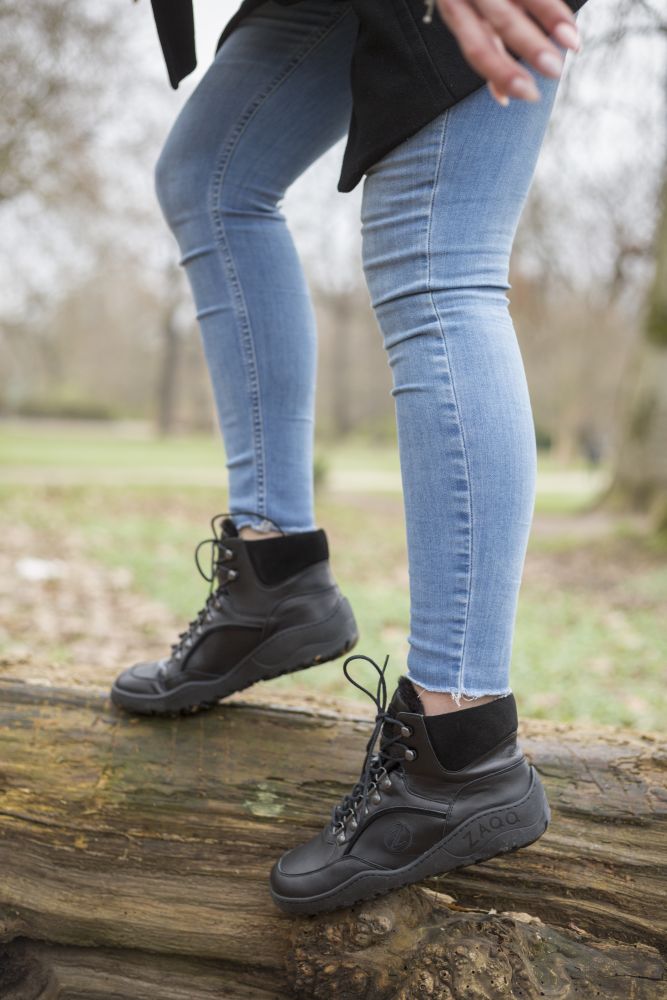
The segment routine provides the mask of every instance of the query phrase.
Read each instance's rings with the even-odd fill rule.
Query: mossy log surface
[[[297,919],[280,914],[271,901],[266,877],[276,856],[319,830],[334,803],[357,779],[370,722],[323,712],[234,703],[181,719],[136,718],[115,711],[101,691],[43,687],[4,679],[0,683],[0,943],[0,996],[4,1000],[190,998],[364,997],[397,1000],[428,996],[445,1000],[524,998],[667,998],[665,971],[660,955],[667,936],[666,748],[653,736],[524,721],[520,741],[544,779],[554,815],[547,834],[529,848],[334,915]]]

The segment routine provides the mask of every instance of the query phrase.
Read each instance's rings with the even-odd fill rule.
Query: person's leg
[[[250,526],[267,533],[277,524],[287,533],[313,530],[313,440],[316,363],[316,332],[314,312],[304,274],[280,205],[285,191],[304,170],[347,132],[351,111],[349,65],[357,28],[356,16],[348,3],[306,0],[290,7],[268,0],[240,24],[221,47],[211,67],[185,105],[168,138],[156,167],[156,188],[163,212],[178,242],[195,301],[227,456],[230,510],[258,512],[233,517],[237,527]]]
[[[485,86],[455,105],[390,153],[368,172],[363,189],[362,218],[364,272],[392,371],[407,529],[411,608],[408,675],[422,695],[426,713],[441,713],[510,693],[509,675],[515,614],[534,505],[536,470],[536,441],[528,387],[506,295],[512,243],[548,123],[558,83],[533,71],[542,97],[537,103],[515,100],[505,108],[496,104]]]
[[[374,698],[376,720],[358,782],[334,807],[328,824],[316,838],[285,853],[271,869],[271,892],[276,903],[289,913],[314,913],[349,904],[529,845],[545,833],[551,813],[540,778],[519,746],[517,705],[508,683],[515,608],[534,503],[536,444],[526,379],[505,295],[511,246],[556,92],[556,82],[540,76],[541,101],[498,106],[485,86],[449,109],[374,165],[365,178],[362,202],[363,263],[393,375],[409,551],[411,622],[408,674],[401,677],[388,704],[385,670],[369,657],[352,655],[343,665],[350,680]],[[348,673],[349,661],[368,660],[378,673],[375,696]]]
[[[181,113],[161,154],[156,177],[160,202],[177,240],[195,299],[227,453],[231,513],[212,519],[210,592],[205,605],[163,659],[133,665],[121,673],[110,689],[113,703],[132,712],[166,714],[208,706],[254,683],[335,659],[354,646],[359,637],[354,614],[332,575],[326,532],[313,526],[312,451],[316,348],[315,320],[305,278],[279,204],[289,184],[346,132],[351,109],[349,65],[358,24],[350,6],[340,0],[304,0],[292,8],[268,0],[226,39],[214,62]]]

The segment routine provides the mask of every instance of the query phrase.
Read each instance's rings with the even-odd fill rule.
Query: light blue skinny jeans
[[[533,515],[536,474],[536,440],[526,377],[506,297],[510,253],[559,82],[532,71],[542,96],[537,103],[515,100],[503,109],[484,86],[449,109],[373,165],[362,182],[363,270],[392,374],[404,499],[410,589],[409,678],[430,690],[451,692],[456,698],[508,693],[513,631],[526,548]],[[161,208],[177,240],[194,297],[226,451],[231,511],[258,511],[259,517],[236,515],[236,524],[268,529],[272,518],[288,533],[313,529],[313,435],[317,344],[315,316],[303,270],[280,206],[286,190],[310,164],[348,133],[352,102],[348,72],[358,24],[348,1],[308,0],[287,7],[268,0],[231,33],[178,117],[156,165],[156,187]],[[312,222],[326,228],[326,216]]]

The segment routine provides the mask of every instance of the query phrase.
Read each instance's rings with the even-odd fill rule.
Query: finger
[[[550,41],[541,27],[537,24],[515,3],[510,0],[471,0],[479,14],[492,25],[507,47],[544,75],[554,78],[560,77],[563,67],[563,57],[557,46]]]
[[[509,104],[509,99],[508,95],[502,92],[491,80],[486,83],[491,94],[498,103],[505,107]],[[500,51],[504,53],[505,49],[502,41],[496,33],[492,32],[491,37],[493,42]]]
[[[533,101],[540,100],[540,93],[529,71],[507,53],[504,47],[500,48],[494,42],[490,26],[466,0],[437,0],[439,13],[456,38],[463,54],[470,66],[481,76],[493,84],[500,93]]]
[[[575,16],[569,6],[561,0],[523,0],[523,5],[537,21],[541,23],[547,33],[555,39],[563,47],[577,51],[581,50],[581,40]]]

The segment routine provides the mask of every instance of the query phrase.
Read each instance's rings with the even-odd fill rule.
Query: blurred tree
[[[656,263],[653,281],[648,293],[641,339],[635,356],[624,409],[623,431],[611,486],[605,499],[612,504],[650,512],[658,531],[667,532],[667,167],[666,163],[656,234]]]
[[[179,375],[182,367],[184,325],[179,320],[179,314],[182,310],[184,296],[181,281],[181,275],[175,261],[171,260],[165,267],[164,282],[164,294],[162,298],[160,332],[162,342],[160,368],[158,379],[156,412],[158,432],[165,437],[175,431],[177,422],[177,408],[180,385]]]
[[[654,264],[655,205],[662,172],[666,134],[660,126],[667,27],[663,2],[644,0],[596,0],[582,10],[579,20],[585,42],[580,55],[568,54],[564,76],[531,193],[518,231],[513,260],[511,301],[528,374],[536,421],[549,435],[560,461],[613,459],[620,430],[619,396],[630,378],[629,361],[641,336],[641,312]]]
[[[6,242],[12,245],[12,253],[3,255],[0,273],[5,290],[0,315],[7,353],[11,353],[16,341],[11,332],[18,330],[29,339],[36,356],[43,362],[57,366],[47,324],[36,322],[47,314],[73,278],[85,271],[90,261],[90,247],[100,230],[101,201],[99,140],[100,126],[110,116],[108,93],[123,36],[122,23],[108,3],[92,4],[69,0],[0,0],[0,87],[4,110],[0,122],[0,220]],[[96,213],[95,226],[90,213]]]
[[[621,433],[615,460],[612,482],[601,501],[615,507],[647,512],[658,533],[667,533],[667,144],[663,154],[660,193],[653,215],[655,227],[652,249],[655,265],[644,303],[641,333],[631,365],[622,399]],[[638,7],[647,17],[645,32],[655,32],[667,40],[667,20],[663,3],[658,6],[648,0],[640,0]],[[667,70],[663,61],[663,122],[667,123]]]
[[[152,167],[160,138],[173,111],[163,78],[153,78],[140,54],[144,40],[155,43],[149,6],[136,13],[128,1],[123,12],[113,0],[21,0],[0,0],[0,88],[3,95],[3,115],[0,121],[0,224],[13,252],[2,256],[0,280],[5,290],[0,308],[0,361],[10,376],[2,388],[2,404],[9,410],[34,402],[41,392],[50,400],[72,391],[73,380],[80,380],[82,395],[90,395],[98,367],[93,363],[89,376],[72,368],[72,341],[83,335],[104,354],[106,343],[123,341],[120,325],[127,322],[124,298],[130,298],[143,282],[146,298],[172,295],[164,276],[164,258],[173,251],[152,195]],[[135,272],[115,310],[100,312],[104,283],[110,283],[109,263],[124,257],[127,273]],[[162,318],[158,306],[152,316],[145,317],[140,335],[149,351]],[[88,296],[73,315],[88,323],[85,331],[60,322],[62,304],[72,317],[72,297]],[[130,394],[118,398],[116,409],[136,406]],[[129,385],[136,360],[133,351],[126,356]],[[155,396],[148,385],[143,396]]]
[[[94,164],[90,156],[90,135],[98,122],[101,109],[98,101],[105,85],[105,69],[113,57],[118,35],[111,8],[67,0],[0,0],[0,85],[3,97],[3,115],[0,121],[0,201],[29,197],[52,204],[65,195],[69,198],[75,191],[94,197]],[[87,57],[91,51],[95,52],[95,60]]]

